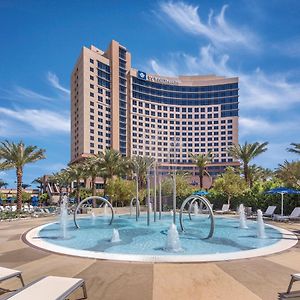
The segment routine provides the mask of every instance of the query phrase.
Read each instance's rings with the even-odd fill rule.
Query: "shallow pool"
[[[113,224],[109,225],[109,218],[99,216],[94,219],[90,217],[77,219],[81,229],[76,229],[71,218],[67,226],[67,236],[64,240],[61,236],[61,230],[58,223],[54,223],[44,226],[38,233],[39,238],[48,243],[67,248],[105,253],[162,256],[168,255],[181,256],[215,254],[238,252],[257,249],[273,245],[282,239],[282,233],[274,227],[266,226],[266,232],[267,238],[261,239],[257,237],[257,225],[256,221],[247,221],[248,229],[239,229],[239,220],[234,218],[220,217],[215,217],[215,229],[214,236],[209,239],[203,239],[208,233],[210,225],[210,221],[207,215],[193,216],[192,221],[185,216],[184,221],[186,232],[181,232],[178,224],[178,228],[182,249],[181,253],[166,251],[165,248],[168,228],[172,221],[172,215],[163,214],[162,219],[154,223],[152,218],[150,226],[146,225],[146,216],[142,215],[137,223],[134,218],[127,215],[116,215]],[[110,242],[113,229],[118,229],[121,241],[114,243]]]

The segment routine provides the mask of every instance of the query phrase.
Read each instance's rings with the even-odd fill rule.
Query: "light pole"
[[[156,222],[156,218],[157,204],[157,173],[156,175],[157,167],[156,162],[154,162],[154,208],[153,206],[154,210],[154,222]]]
[[[161,184],[161,177],[159,174],[158,178],[159,188],[159,220],[161,220],[162,208],[162,199]]]
[[[150,167],[148,167],[147,172],[147,224],[149,227],[150,223]]]
[[[172,175],[173,179],[173,223],[176,224],[176,166],[177,150],[177,146],[181,144],[176,142],[179,141],[179,139],[175,138],[173,144],[173,177]],[[170,147],[172,144],[173,143],[170,143]],[[171,158],[170,161],[171,163]]]

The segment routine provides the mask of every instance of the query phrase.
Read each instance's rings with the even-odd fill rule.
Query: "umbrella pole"
[[[283,195],[285,194],[281,193],[281,216],[283,216],[283,200],[284,202]]]

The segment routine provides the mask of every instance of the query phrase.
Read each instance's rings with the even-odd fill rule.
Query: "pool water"
[[[112,225],[108,225],[110,217],[98,216],[94,219],[87,217],[77,219],[80,229],[76,229],[72,219],[68,220],[67,231],[67,236],[65,239],[61,238],[61,231],[59,223],[53,223],[46,226],[41,229],[38,234],[40,238],[49,243],[73,249],[94,251],[108,253],[128,254],[151,255],[196,255],[225,253],[257,249],[274,244],[282,239],[282,234],[276,229],[272,227],[266,226],[266,239],[257,238],[257,225],[256,221],[247,221],[248,229],[239,229],[239,221],[237,218],[215,217],[215,231],[213,237],[209,239],[202,239],[208,235],[210,227],[210,221],[207,215],[193,216],[192,220],[189,220],[188,216],[184,216],[184,223],[186,232],[181,232],[178,218],[177,223],[181,245],[183,249],[180,253],[167,251],[165,249],[168,229],[172,222],[172,216],[168,214],[163,214],[162,219],[158,220],[154,223],[152,215],[150,226],[147,226],[146,215],[141,215],[137,223],[134,216],[124,215],[116,215]],[[110,241],[113,233],[113,229],[118,229],[121,241],[114,243]]]

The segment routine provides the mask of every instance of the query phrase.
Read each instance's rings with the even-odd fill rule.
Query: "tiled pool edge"
[[[199,262],[212,262],[242,259],[251,258],[273,254],[286,250],[296,245],[299,239],[292,232],[273,225],[266,225],[279,231],[283,236],[280,241],[272,245],[253,250],[248,250],[237,252],[233,252],[217,254],[193,255],[155,255],[157,256],[149,255],[125,254],[108,253],[85,250],[79,250],[60,246],[49,243],[41,239],[38,234],[41,229],[51,224],[50,222],[32,229],[27,232],[24,237],[28,244],[40,249],[56,253],[74,256],[97,259],[122,261],[143,262],[172,262],[176,263]]]

